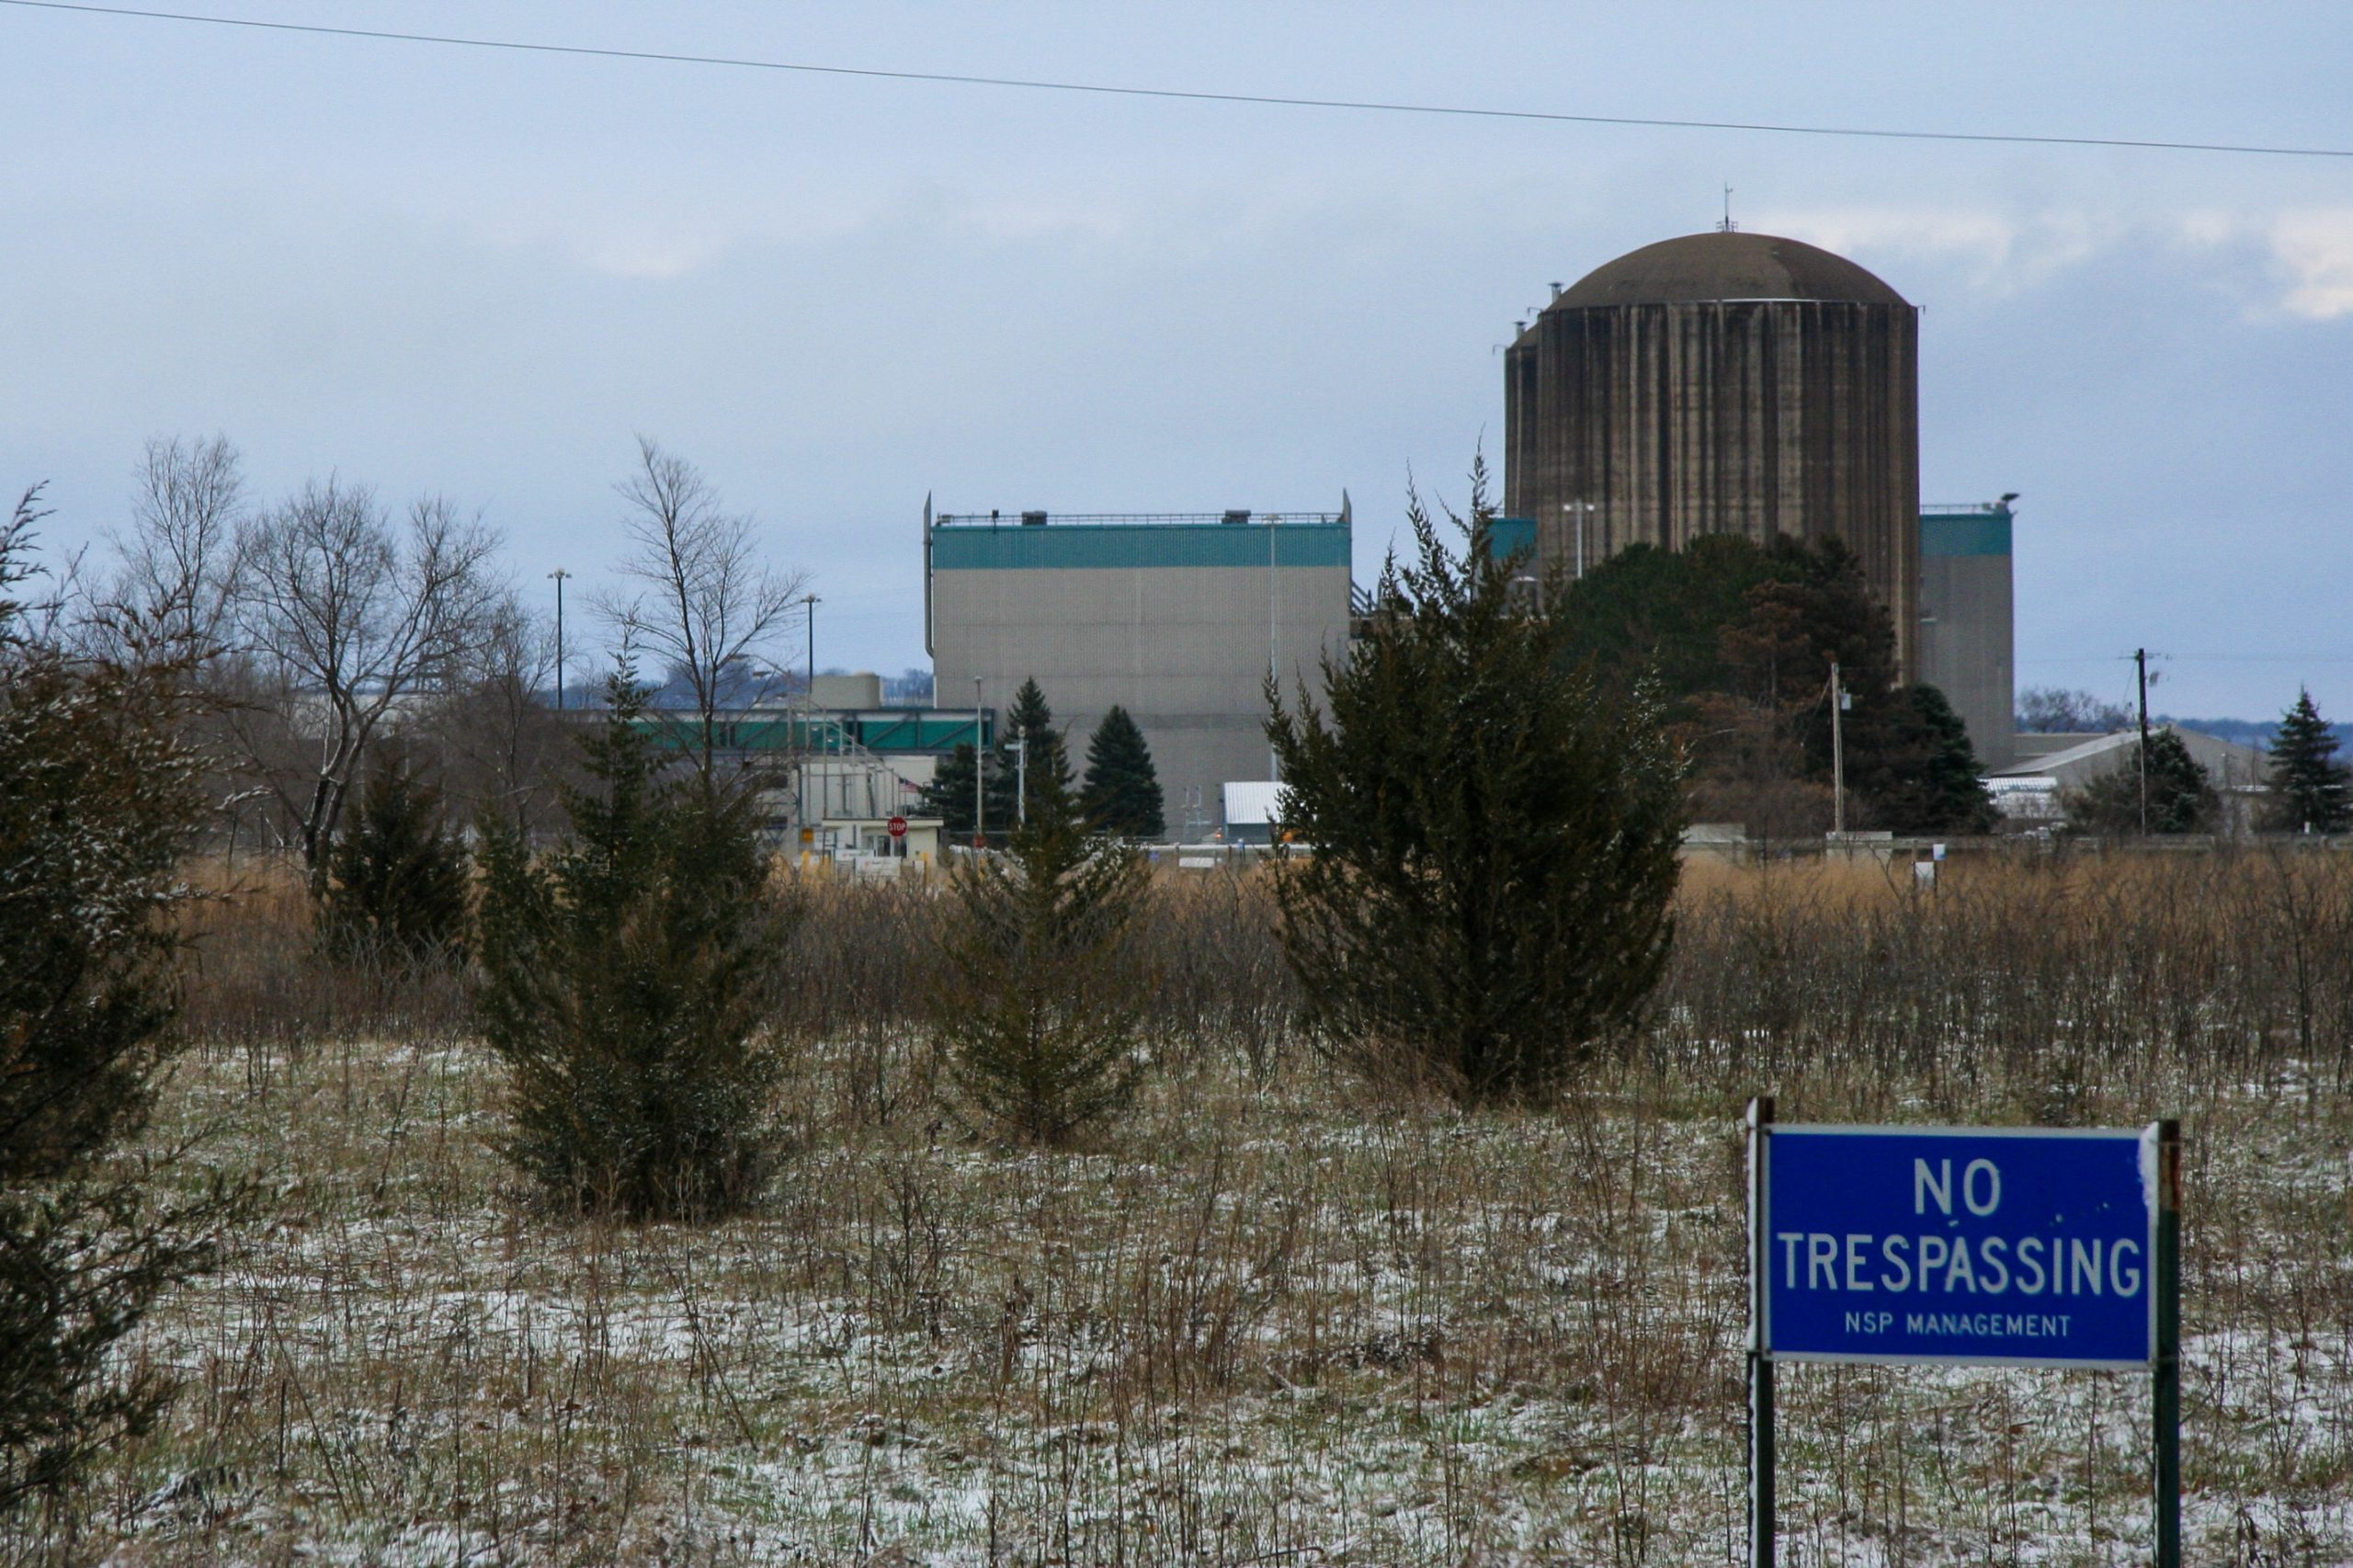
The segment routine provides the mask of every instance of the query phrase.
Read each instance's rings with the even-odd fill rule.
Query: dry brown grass
[[[841,888],[817,896],[794,960],[807,987],[787,1022],[806,1038],[794,1172],[762,1215],[710,1228],[597,1226],[541,1212],[496,1158],[498,1080],[432,975],[338,979],[266,937],[285,905],[222,910],[192,1012],[208,1028],[172,1090],[168,1131],[217,1123],[209,1156],[261,1172],[276,1200],[238,1266],[176,1301],[142,1344],[189,1379],[170,1428],[121,1459],[84,1509],[14,1547],[131,1562],[355,1562],[1733,1563],[1741,1560],[1741,1100],[1774,1088],[1793,1117],[2115,1123],[2188,1116],[2188,1513],[2200,1562],[2344,1562],[2353,1536],[2353,1107],[2340,1084],[2353,943],[2336,944],[2353,867],[2302,858],[1960,868],[1932,900],[1785,868],[1690,886],[1683,946],[1651,1031],[1557,1111],[1466,1115],[1336,1082],[1287,1028],[1289,999],[1249,881],[1204,878],[1172,889],[1153,930],[1166,966],[1156,1074],[1136,1114],[1077,1153],[1011,1156],[955,1138],[939,1120],[904,988],[923,960],[928,903],[909,889]],[[2143,1386],[2123,1374],[1799,1369],[1783,1377],[1785,1532],[1805,1562],[2127,1563],[2144,1547]]]

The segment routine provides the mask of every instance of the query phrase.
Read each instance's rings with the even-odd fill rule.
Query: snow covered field
[[[125,1453],[79,1515],[11,1544],[137,1562],[1739,1563],[1743,1546],[1741,1085],[1693,1088],[1688,1074],[1612,1067],[1567,1110],[1474,1116],[1362,1095],[1298,1051],[1261,1078],[1214,1052],[1159,1074],[1138,1113],[1081,1153],[1012,1156],[964,1140],[927,1104],[921,1049],[896,1036],[811,1049],[802,1063],[799,1153],[767,1213],[715,1227],[623,1229],[548,1215],[498,1160],[495,1066],[453,1038],[204,1047],[182,1062],[164,1130],[213,1129],[205,1158],[264,1172],[268,1211],[234,1266],[170,1302],[140,1344],[188,1379],[165,1428]],[[2121,1126],[2173,1112],[2187,1119],[2185,1510],[2194,1562],[2353,1563],[2353,1108],[2284,1070],[2254,1083],[2111,1062],[2067,1091],[2075,1120]],[[2146,1550],[2146,1381],[2126,1374],[1790,1368],[1781,1377],[1783,1539],[1797,1563],[2126,1564]],[[2019,1121],[2051,1088],[1990,1069],[1961,1085],[1878,1070],[1781,1076],[1786,1118]]]

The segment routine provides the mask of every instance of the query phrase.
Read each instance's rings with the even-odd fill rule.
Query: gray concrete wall
[[[1540,555],[1548,564],[1574,560],[1578,524],[1564,504],[1595,507],[1582,525],[1588,563],[1639,542],[1677,550],[1701,534],[1741,533],[1763,542],[1778,531],[1807,540],[1836,535],[1856,551],[1867,580],[1895,622],[1899,669],[1908,680],[1919,670],[1917,315],[1912,306],[1810,300],[1548,307],[1506,355],[1506,513],[1537,522]]]
[[[2013,558],[2004,554],[1924,555],[1921,563],[1922,606],[1920,679],[1941,689],[1965,723],[1981,765],[1991,771],[2007,766],[2015,753]]]
[[[1221,826],[1220,784],[1270,777],[1262,687],[1272,655],[1288,687],[1302,678],[1318,692],[1317,661],[1345,652],[1350,582],[1347,567],[1148,566],[939,570],[933,579],[936,701],[945,708],[971,701],[978,675],[985,705],[1002,710],[1024,678],[1036,678],[1069,739],[1074,776],[1083,774],[1087,740],[1106,711],[1115,704],[1128,708],[1152,747],[1172,835],[1183,830],[1187,789],[1199,789],[1208,827]]]

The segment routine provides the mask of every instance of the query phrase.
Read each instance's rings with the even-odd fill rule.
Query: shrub
[[[786,1062],[767,1013],[792,914],[753,834],[749,795],[707,775],[666,775],[654,743],[630,723],[643,710],[643,690],[616,676],[608,722],[583,744],[589,786],[565,791],[569,841],[539,861],[509,827],[485,826],[479,1010],[487,1041],[513,1071],[510,1156],[563,1204],[643,1218],[698,1217],[741,1209],[756,1200],[773,1174],[782,1142],[774,1103]]]
[[[438,790],[414,773],[404,758],[387,757],[370,774],[354,818],[333,851],[322,926],[332,948],[347,955],[420,960],[461,954],[469,915],[467,854],[447,827]]]
[[[1040,789],[1033,777],[1029,823],[1012,835],[1006,858],[977,856],[961,865],[952,884],[957,910],[946,953],[947,978],[935,995],[934,1017],[964,1109],[1015,1139],[1042,1144],[1063,1143],[1085,1126],[1122,1108],[1132,1093],[1140,1067],[1134,1051],[1145,985],[1126,950],[1125,939],[1149,885],[1149,866],[1139,854],[1118,845],[1087,839],[1069,793],[1058,781]]]
[[[1323,666],[1324,708],[1287,709],[1270,681],[1268,733],[1284,782],[1282,829],[1310,852],[1286,861],[1276,879],[1281,937],[1318,1028],[1343,1057],[1374,1073],[1435,1079],[1466,1102],[1543,1097],[1554,1092],[1589,1042],[1631,1026],[1667,959],[1682,817],[1679,768],[1661,735],[1658,708],[1642,687],[1613,703],[1591,676],[1563,667],[1569,631],[1557,582],[1531,606],[1511,589],[1522,563],[1495,557],[1483,467],[1475,469],[1465,558],[1452,558],[1417,497],[1409,507],[1415,559],[1385,569],[1372,634]]]
[[[8,588],[24,578],[36,491],[0,527],[0,1516],[72,1485],[97,1457],[150,1426],[171,1394],[171,1381],[150,1363],[126,1365],[112,1353],[166,1289],[210,1266],[221,1230],[242,1208],[243,1192],[219,1180],[179,1199],[124,1150],[145,1128],[179,993],[171,915],[188,897],[176,873],[199,812],[196,761],[177,739],[184,668],[78,662],[27,628]]]
[[[2212,831],[2220,815],[2220,801],[2206,772],[2172,728],[2152,730],[2147,743],[2144,805],[2142,748],[2137,744],[2126,754],[2121,767],[2078,788],[2061,790],[2060,804],[2070,827],[2082,832],[2109,835],[2195,834]]]

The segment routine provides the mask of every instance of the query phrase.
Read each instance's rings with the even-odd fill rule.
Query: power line
[[[2256,655],[2216,653],[2152,653],[2148,657],[2172,664],[2202,664],[2321,665],[2331,665],[2353,664],[2353,657],[2331,655]],[[2041,657],[2015,661],[2021,665],[2076,665],[2131,663],[2132,653]]]
[[[2353,158],[2353,149],[2131,138],[1972,132],[1874,127],[1814,125],[1574,113],[1456,105],[1156,87],[1033,78],[846,66],[808,62],[356,28],[48,0],[0,0],[0,5],[22,8],[374,41],[457,47],[533,54],[762,71],[864,79],[1219,104],[1617,127],[1712,131],[1803,136],[1991,144],[2123,149],[2330,159]]]

